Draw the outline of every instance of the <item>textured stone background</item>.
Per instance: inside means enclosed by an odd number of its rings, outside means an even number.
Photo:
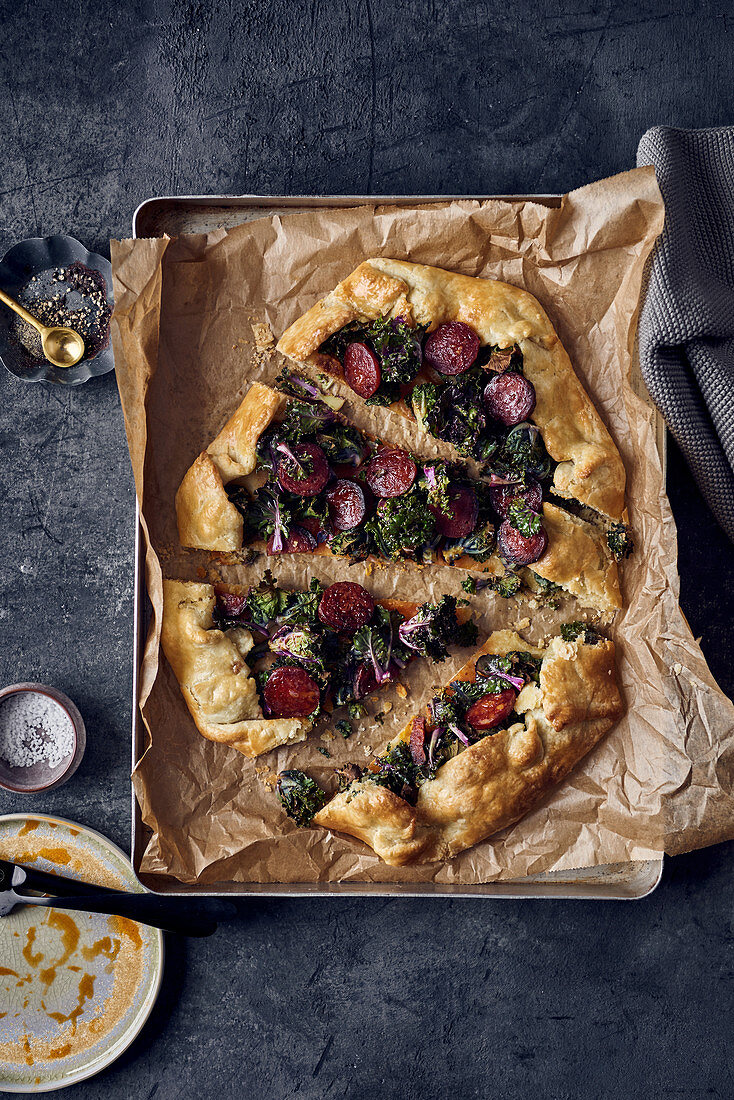
[[[26,236],[68,232],[105,253],[109,236],[129,236],[132,212],[142,198],[159,193],[441,193],[563,191],[633,165],[639,135],[655,122],[692,127],[732,123],[734,17],[728,0],[539,3],[415,2],[388,5],[372,0],[211,0],[194,3],[0,2],[1,249]],[[732,844],[669,861],[662,886],[642,903],[314,900],[252,903],[210,942],[170,943],[165,986],[151,1021],[128,1053],[107,1074],[68,1093],[83,1098],[376,1097],[598,1097],[732,1095]],[[117,393],[111,376],[73,391],[25,384],[0,374],[0,683],[35,678],[55,683],[78,702],[90,731],[86,758],[70,786],[33,801],[0,794],[0,813],[34,808],[78,818],[127,846],[132,614],[133,491]],[[672,446],[668,487],[679,527],[683,607],[723,688],[734,692],[732,624],[734,557]]]

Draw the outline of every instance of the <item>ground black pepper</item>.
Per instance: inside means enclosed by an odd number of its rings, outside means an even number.
[[[102,273],[87,267],[78,260],[64,268],[53,268],[37,273],[17,293],[18,301],[35,317],[46,326],[64,326],[74,329],[82,336],[85,346],[84,360],[91,359],[109,343],[112,307],[108,304],[106,283]],[[15,323],[15,334],[20,344],[34,362],[44,362],[40,334],[29,324],[17,316]]]

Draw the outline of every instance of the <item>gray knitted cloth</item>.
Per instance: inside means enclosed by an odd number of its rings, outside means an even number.
[[[653,164],[666,206],[665,227],[653,253],[649,284],[640,319],[639,340],[641,367],[647,387],[689,464],[700,489],[724,530],[734,541],[734,127],[691,131],[656,126],[643,135],[638,148],[638,165]]]

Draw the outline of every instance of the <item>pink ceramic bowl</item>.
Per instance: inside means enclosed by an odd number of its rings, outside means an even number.
[[[0,690],[0,717],[4,701],[14,695],[24,692],[45,696],[60,706],[70,721],[73,729],[73,747],[71,753],[54,765],[49,761],[41,760],[26,766],[14,765],[2,757],[2,745],[0,741],[0,787],[15,793],[37,793],[57,787],[68,781],[77,769],[84,754],[86,743],[86,733],[83,719],[76,705],[64,694],[54,687],[37,683],[18,683]]]

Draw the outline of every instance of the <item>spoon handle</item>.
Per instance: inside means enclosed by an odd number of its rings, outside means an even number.
[[[0,300],[23,319],[30,324],[41,334],[44,330],[45,326],[34,317],[17,302],[3,291],[0,289]]]

